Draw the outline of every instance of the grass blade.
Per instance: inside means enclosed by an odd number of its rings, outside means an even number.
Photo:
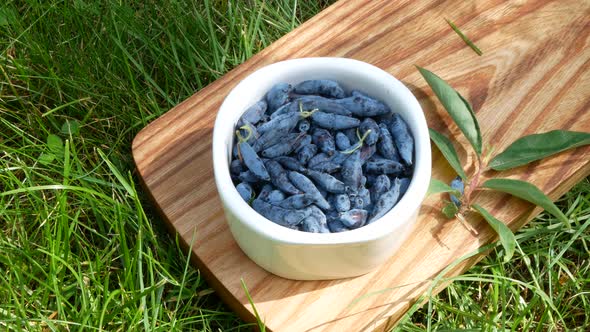
[[[467,177],[460,163],[459,158],[455,149],[451,141],[445,136],[433,129],[429,128],[430,138],[435,144],[452,167],[463,180],[466,181]]]
[[[476,152],[479,157],[482,152],[482,142],[480,128],[475,115],[470,105],[460,94],[441,78],[435,74],[424,68],[416,66],[422,75],[459,128],[468,140]]]
[[[476,204],[471,205],[488,223],[496,232],[498,235],[501,243],[505,250],[504,262],[509,262],[513,255],[515,251],[516,245],[516,239],[514,235],[510,229],[501,221],[496,218],[492,215],[486,210],[482,207]]]
[[[52,190],[66,190],[77,191],[89,194],[100,198],[104,200],[109,202],[113,202],[112,198],[102,193],[92,189],[84,187],[77,186],[54,184],[56,185],[42,185],[27,187],[20,188],[2,192],[0,192],[0,197],[14,195],[22,193],[28,193],[37,191]]]
[[[131,197],[135,197],[136,193],[129,183],[123,176],[121,173],[115,166],[102,151],[101,149],[97,149],[98,152],[100,156],[107,165],[108,167],[115,176],[120,183],[126,190],[130,196]]]
[[[590,144],[590,133],[561,130],[555,130],[544,133],[530,135],[519,138],[509,146],[502,152],[494,157],[489,164],[489,168],[499,171],[505,170],[521,166],[537,160],[574,148]]]
[[[263,332],[266,331],[266,327],[262,320],[261,319],[256,307],[243,278],[240,279],[242,287],[244,290],[246,294],[248,300],[254,312],[258,327],[259,331]]]
[[[86,101],[90,99],[90,97],[83,97],[85,98],[81,98],[58,106],[42,114],[41,117],[45,117],[55,112],[73,105]]]
[[[465,35],[462,32],[453,22],[448,19],[446,19],[446,20],[449,25],[461,38],[474,52],[480,56],[484,53]]]
[[[537,205],[545,209],[549,213],[553,215],[566,225],[566,227],[570,228],[569,220],[542,191],[532,184],[528,182],[519,180],[498,178],[496,179],[491,179],[485,182],[482,187],[507,193]]]

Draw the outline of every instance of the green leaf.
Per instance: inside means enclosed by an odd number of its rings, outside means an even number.
[[[453,22],[447,19],[446,20],[449,25],[462,39],[474,52],[480,56],[484,53],[460,30],[459,29]]]
[[[454,189],[445,183],[439,180],[432,178],[431,178],[429,186],[427,193],[427,195],[429,195],[448,192],[453,194],[458,197],[462,196],[460,192],[458,190]]]
[[[504,258],[504,262],[508,262],[514,254],[516,246],[516,239],[514,235],[510,229],[501,221],[497,219],[493,216],[486,210],[482,207],[476,204],[473,204],[472,207],[483,216],[483,217],[494,230],[495,230],[499,237],[501,243],[504,248],[505,252]]]
[[[470,104],[455,90],[451,86],[438,76],[424,68],[417,66],[418,69],[423,76],[454,121],[466,137],[478,155],[481,155],[482,149],[482,140],[479,125]]]
[[[552,155],[570,149],[590,144],[590,133],[561,130],[555,130],[544,133],[529,135],[520,138],[514,142],[501,153],[495,156],[489,163],[489,167],[499,171],[514,168]]]
[[[543,192],[531,183],[519,180],[497,178],[499,179],[491,179],[485,182],[482,187],[491,189],[507,193],[537,205],[543,208],[564,223],[568,228],[570,227],[568,219]]]
[[[50,153],[42,153],[38,159],[38,162],[43,165],[47,165],[54,161],[55,157],[56,156]]]
[[[462,167],[460,162],[456,151],[453,145],[449,139],[445,136],[433,129],[429,128],[430,138],[435,144],[449,163],[451,166],[464,181],[467,181],[467,177]]]
[[[78,134],[80,130],[80,126],[77,120],[68,120],[62,125],[61,129],[61,133],[65,134],[66,135],[71,135],[73,136]]]
[[[4,9],[0,7],[0,27],[3,26],[8,25],[9,23],[9,21]]]
[[[58,136],[53,134],[49,134],[47,138],[47,145],[50,151],[57,155],[58,156],[62,156],[64,152],[64,145],[62,139]]]
[[[458,207],[454,204],[452,202],[448,202],[443,208],[441,211],[446,217],[450,219],[454,217],[458,212]]]
[[[0,7],[0,27],[11,25],[13,25],[17,20],[17,14],[14,10],[10,8]]]

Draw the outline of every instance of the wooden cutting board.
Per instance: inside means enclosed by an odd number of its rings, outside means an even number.
[[[429,125],[461,142],[465,141],[415,68],[415,64],[425,67],[447,80],[472,103],[482,128],[483,140],[500,151],[522,135],[558,129],[590,131],[590,0],[529,1],[383,1],[341,0],[224,76],[174,108],[142,130],[133,141],[133,155],[145,187],[173,232],[179,233],[185,244],[192,245],[194,261],[211,284],[228,304],[248,321],[253,319],[252,310],[240,285],[243,278],[268,328],[274,331],[345,331],[384,330],[393,325],[414,301],[430,284],[429,280],[456,259],[495,239],[494,232],[480,219],[471,215],[468,221],[478,234],[472,233],[457,221],[448,221],[437,212],[441,206],[441,197],[429,197],[421,210],[417,227],[400,252],[377,270],[361,277],[331,281],[291,281],[268,274],[247,258],[236,245],[226,225],[213,179],[211,152],[212,127],[219,107],[227,93],[245,76],[264,65],[290,58],[313,56],[334,56],[358,59],[380,67],[404,82],[418,98],[425,112]],[[590,173],[590,147],[584,147],[504,173],[486,172],[485,177],[510,177],[531,181],[555,200]],[[514,229],[518,229],[540,211],[531,205],[502,194],[481,191],[475,200]],[[447,181],[452,178],[452,170],[437,150],[433,149],[433,177]],[[483,56],[477,56],[447,25],[445,18],[453,20],[483,51]],[[458,275],[482,257],[474,257],[452,269],[448,275]],[[363,295],[387,288],[393,289],[349,305]],[[464,149],[458,148],[463,164],[472,162]]]

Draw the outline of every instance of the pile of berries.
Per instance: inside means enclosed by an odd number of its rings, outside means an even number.
[[[264,98],[247,109],[236,124],[236,142],[233,148],[230,172],[239,194],[262,216],[280,225],[302,231],[318,233],[340,232],[358,228],[377,220],[393,208],[408,188],[413,172],[414,141],[407,124],[399,114],[395,113],[385,104],[360,91],[345,92],[338,82],[330,80],[308,80],[293,86],[286,83],[278,83],[268,91]]]

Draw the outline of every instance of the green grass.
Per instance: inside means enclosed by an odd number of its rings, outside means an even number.
[[[518,244],[516,253],[509,263],[503,262],[501,245],[497,245],[493,252],[463,275],[441,281],[451,280],[455,281],[437,296],[424,298],[429,302],[410,316],[405,317],[397,330],[404,331],[451,331],[467,329],[490,331],[514,330],[519,331],[587,331],[590,327],[590,180],[585,179],[560,199],[557,206],[573,221],[571,229],[567,229],[563,224],[547,213],[542,214],[517,233]]]
[[[198,271],[190,266],[175,239],[170,237],[140,189],[130,153],[131,140],[147,123],[245,60],[316,13],[327,4],[292,1],[212,1],[126,3],[117,1],[85,2],[40,1],[36,2],[8,1],[0,6],[0,229],[0,330],[101,330],[204,330],[251,330],[223,305],[202,279]]]
[[[147,123],[245,60],[327,6],[331,1],[270,0],[165,2],[85,1],[7,1],[0,4],[0,330],[16,331],[123,330],[235,331],[252,329],[224,305],[188,261],[175,238],[168,234],[138,183],[130,153],[131,140]],[[588,327],[589,299],[588,225],[590,212],[590,184],[586,180],[565,196],[559,203],[565,213],[576,221],[571,231],[553,227],[551,218],[543,216],[519,233],[520,248],[512,263],[506,264],[494,253],[487,258],[402,323],[403,330],[478,328],[556,330]]]

